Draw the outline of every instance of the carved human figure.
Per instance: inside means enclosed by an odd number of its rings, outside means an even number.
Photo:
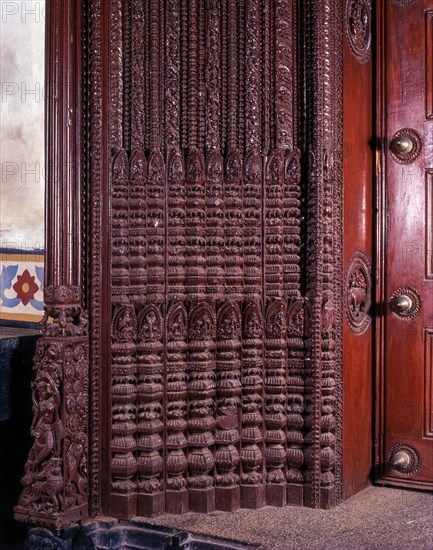
[[[22,482],[25,487],[33,482],[36,472],[45,460],[51,456],[60,456],[61,446],[65,431],[59,415],[60,403],[60,395],[55,383],[49,374],[47,373],[36,382],[34,394],[34,417],[31,429],[31,433],[35,440],[25,467],[25,475]]]

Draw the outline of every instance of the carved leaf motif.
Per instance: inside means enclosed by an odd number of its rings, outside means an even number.
[[[141,151],[134,151],[131,157],[130,166],[130,173],[131,183],[134,185],[142,185],[144,186],[146,178],[146,172],[147,164],[144,155]]]
[[[301,166],[300,161],[301,157],[301,153],[299,149],[295,149],[286,156],[284,170],[284,174],[286,182],[290,184],[295,184],[299,185],[301,178]]]
[[[284,163],[283,154],[281,150],[274,150],[270,156],[267,162],[266,169],[266,179],[268,183],[275,184],[279,183],[282,180]]]
[[[183,181],[185,176],[185,172],[183,156],[178,149],[172,149],[170,152],[168,164],[168,178],[169,182],[174,183],[179,183]]]
[[[114,157],[112,167],[112,174],[113,186],[123,186],[127,184],[129,177],[129,172],[128,159],[126,154],[124,150],[119,150]]]
[[[164,163],[162,155],[159,150],[154,150],[151,154],[149,158],[148,165],[148,180],[149,184],[163,184],[164,170]]]

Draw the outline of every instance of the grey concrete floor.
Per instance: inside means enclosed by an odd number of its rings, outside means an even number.
[[[266,507],[256,511],[241,509],[234,513],[216,512],[209,515],[190,513],[180,516],[166,515],[145,522],[183,529],[195,533],[220,537],[251,544],[259,544],[260,550],[335,550],[433,550],[433,493],[378,487],[369,487],[341,504],[333,510],[314,510],[305,508],[289,507],[282,508]]]

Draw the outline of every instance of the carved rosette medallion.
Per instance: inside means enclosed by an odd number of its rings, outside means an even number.
[[[346,5],[345,24],[346,30],[346,34],[352,54],[357,61],[362,64],[366,63],[370,59],[371,53],[371,5],[370,0],[347,0]]]
[[[394,474],[396,473],[402,476],[411,476],[417,473],[420,469],[422,465],[422,460],[419,451],[413,446],[406,443],[396,443],[390,448],[387,459],[387,463]],[[398,454],[402,455],[407,459],[396,463],[392,460]]]
[[[414,319],[420,314],[422,307],[422,299],[419,293],[415,288],[404,285],[402,285],[395,290],[392,294],[389,300],[388,304],[391,311],[399,318],[405,320],[410,321]],[[408,296],[411,302],[411,307],[405,311],[400,311],[396,312],[392,306],[392,304],[401,296]]]
[[[371,319],[370,311],[371,303],[371,264],[369,258],[362,251],[356,251],[352,256],[349,262],[346,274],[345,295],[345,307],[346,317],[350,330],[355,334],[359,335],[364,334],[370,325]]]

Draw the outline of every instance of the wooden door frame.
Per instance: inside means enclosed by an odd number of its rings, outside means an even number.
[[[385,334],[385,317],[387,310],[385,287],[385,272],[386,260],[385,253],[386,231],[385,172],[386,164],[386,140],[385,136],[386,96],[385,59],[385,0],[379,0],[375,3],[376,7],[375,20],[375,71],[376,75],[375,94],[375,112],[373,116],[376,122],[375,127],[376,134],[375,145],[375,162],[376,168],[375,181],[376,203],[375,236],[376,257],[375,268],[375,303],[374,318],[375,340],[375,359],[374,364],[375,382],[374,421],[375,425],[374,438],[374,477],[376,482],[380,477],[383,467],[384,401]]]

